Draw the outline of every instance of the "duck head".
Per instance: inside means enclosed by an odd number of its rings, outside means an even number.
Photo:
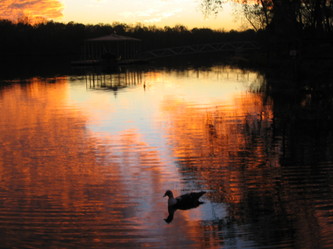
[[[167,190],[164,195],[163,197],[168,196],[169,198],[173,198],[173,194],[171,190]]]

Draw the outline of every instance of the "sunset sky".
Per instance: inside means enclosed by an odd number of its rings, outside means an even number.
[[[15,20],[23,16],[27,16],[30,18],[42,17],[47,19],[66,23],[72,21],[87,24],[109,23],[118,22],[132,24],[141,23],[145,25],[155,25],[159,27],[170,26],[181,24],[189,28],[200,27],[198,28],[206,27],[214,29],[221,29],[228,30],[241,28],[242,23],[239,17],[234,14],[234,10],[237,6],[233,3],[224,4],[224,8],[217,16],[213,15],[206,18],[202,11],[201,0],[110,0],[0,0],[0,18]]]

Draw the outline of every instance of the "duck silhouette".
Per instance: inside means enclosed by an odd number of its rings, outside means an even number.
[[[182,195],[175,198],[171,190],[167,190],[164,195],[163,197],[168,196],[168,214],[169,212],[168,218],[164,219],[167,223],[171,223],[173,219],[175,211],[178,209],[181,210],[186,210],[196,208],[205,202],[200,201],[199,198],[206,193],[205,191],[197,192],[193,192]]]

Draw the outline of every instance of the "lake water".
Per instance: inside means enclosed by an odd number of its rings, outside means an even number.
[[[181,69],[153,68],[124,68],[118,73],[87,72],[83,74],[8,80],[0,86],[0,248],[296,248],[333,248],[333,142],[332,129],[322,107],[323,101],[312,94],[299,94],[271,91],[269,83],[261,73],[220,65],[210,67]],[[208,192],[200,199],[205,203],[188,211],[177,210],[170,224],[163,220],[168,217],[167,198],[162,197],[168,188],[176,195],[202,190]]]

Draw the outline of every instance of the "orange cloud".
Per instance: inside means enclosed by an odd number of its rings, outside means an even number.
[[[62,12],[63,6],[59,0],[0,0],[0,19],[8,19],[14,21],[26,17],[31,20],[42,19],[50,19],[62,17]]]

